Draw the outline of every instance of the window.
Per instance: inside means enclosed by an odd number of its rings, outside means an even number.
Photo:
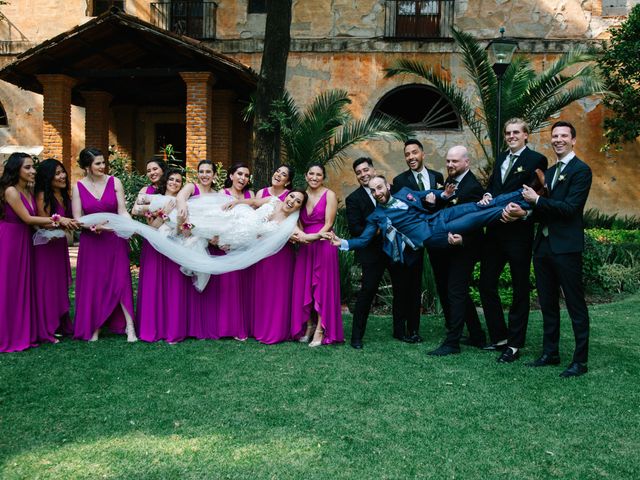
[[[630,7],[627,0],[602,0],[602,16],[626,16],[629,12]]]
[[[2,104],[0,102],[0,127],[4,127],[8,126],[8,120],[5,109],[4,108]]]
[[[379,101],[374,110],[374,114],[386,114],[406,124],[415,129],[428,130],[438,130],[447,129],[462,130],[461,121],[452,103],[432,87],[425,85],[413,84],[399,87],[389,92]]]
[[[92,5],[91,12],[91,16],[97,16],[108,11],[111,7],[116,7],[123,11],[124,11],[124,0],[93,0]]]
[[[451,35],[451,28],[454,22],[455,0],[385,0],[385,36],[392,38],[448,39]]]
[[[247,13],[252,14],[262,14],[267,13],[267,0],[248,0]]]

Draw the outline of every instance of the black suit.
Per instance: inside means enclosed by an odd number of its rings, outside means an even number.
[[[481,255],[481,272],[479,290],[488,331],[492,342],[496,343],[506,339],[509,346],[519,348],[524,347],[530,306],[530,270],[534,229],[534,223],[530,219],[506,224],[497,224],[487,227]],[[535,178],[535,169],[545,171],[548,163],[546,156],[525,147],[516,160],[503,182],[501,169],[504,162],[508,162],[508,151],[501,154],[489,179],[487,190],[493,197],[521,189],[523,184],[532,185]],[[509,326],[507,330],[503,308],[498,292],[498,280],[508,262],[510,268],[513,292],[512,303],[509,313]]]
[[[402,294],[402,301],[405,305],[402,313],[404,318],[394,319],[394,336],[403,333],[405,323],[408,335],[419,334],[423,263],[424,250],[421,248],[417,250],[406,248],[404,252],[405,265],[395,264],[393,273],[394,295],[395,300],[395,289]],[[391,192],[395,193],[405,187],[415,191],[420,189],[411,170],[407,170],[394,177]],[[444,185],[444,178],[441,173],[427,168],[431,189],[436,189],[438,185]]]
[[[463,246],[451,246],[446,249],[430,252],[438,292],[444,312],[447,334],[444,344],[458,348],[464,325],[466,323],[470,339],[480,343],[484,342],[484,335],[476,310],[469,293],[469,289],[474,267],[478,259],[482,240],[482,229],[474,233],[463,235]],[[484,190],[472,172],[468,171],[457,186],[456,195],[453,200],[449,201],[445,208],[453,205],[479,201],[482,197]]]
[[[538,294],[543,317],[543,353],[557,355],[559,350],[560,318],[559,296],[562,289],[573,328],[576,345],[573,358],[573,362],[586,363],[588,359],[589,319],[582,280],[582,253],[584,249],[584,235],[583,212],[592,181],[592,172],[587,164],[575,157],[562,170],[555,186],[551,188],[557,164],[546,171],[545,182],[550,191],[548,198],[540,197],[534,208],[534,219],[540,223],[534,242],[534,253],[533,258]]]
[[[392,312],[393,310],[394,325],[402,322],[403,316],[402,312],[401,293],[395,291],[396,283],[391,262],[388,256],[382,250],[382,236],[378,235],[370,244],[361,249],[355,250],[355,258],[362,266],[361,288],[357,295],[354,311],[351,338],[351,343],[358,343],[362,341],[365,332],[368,316],[380,282],[386,268],[392,273],[392,283],[394,290]],[[375,205],[365,188],[361,186],[346,197],[346,214],[350,233],[352,237],[360,236],[366,225],[366,218],[375,210]],[[397,336],[404,336],[404,325],[399,331]]]

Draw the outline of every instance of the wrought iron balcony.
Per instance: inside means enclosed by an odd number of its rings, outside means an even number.
[[[385,0],[385,37],[399,39],[451,39],[451,28],[454,24],[455,0]]]
[[[194,1],[178,1],[174,0],[170,2],[157,2],[151,3],[151,22],[155,25],[175,33],[191,37],[196,39],[205,40],[215,39],[216,31],[216,13],[218,5],[214,2]]]

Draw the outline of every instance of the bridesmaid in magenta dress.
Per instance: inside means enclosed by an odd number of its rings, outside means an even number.
[[[218,320],[217,338],[232,337],[243,342],[251,335],[250,326],[250,316],[252,312],[251,300],[252,296],[253,266],[242,270],[226,273],[218,276],[219,285]],[[236,163],[229,168],[222,192],[236,200],[249,199],[255,197],[250,189],[250,171],[248,165],[244,163]],[[223,250],[225,246],[220,246]]]
[[[301,244],[295,264],[292,300],[292,336],[302,342],[308,341],[313,333],[313,338],[309,346],[313,347],[336,342],[344,342],[341,311],[338,249],[326,241],[316,241],[308,243],[312,237],[306,235],[328,232],[332,230],[337,210],[337,199],[335,193],[322,185],[326,174],[324,167],[320,165],[311,165],[305,175],[308,187],[307,191],[309,198],[305,208],[301,210],[299,222],[304,233],[299,238]],[[317,320],[314,333],[314,316]]]
[[[139,339],[149,342],[164,340],[170,343],[177,343],[186,337],[187,294],[190,280],[180,272],[180,267],[163,255],[159,253],[145,240],[141,251],[136,316],[136,327]],[[147,162],[147,177],[152,184],[142,189],[132,210],[132,215],[145,215],[150,226],[160,228],[164,222],[163,217],[149,213],[147,195],[160,194],[175,197],[183,186],[182,174],[177,170],[168,170],[165,161],[153,159]],[[163,213],[168,214],[173,208],[165,208]]]
[[[137,342],[133,320],[133,295],[128,254],[129,250],[128,242],[109,230],[107,226],[99,225],[81,232],[76,272],[76,302],[74,329],[74,338],[96,342],[101,327],[107,326],[116,333],[126,332],[128,342]],[[126,207],[123,186],[119,179],[105,174],[106,164],[101,151],[94,148],[85,148],[80,152],[79,164],[85,171],[86,176],[75,184],[72,199],[72,209],[74,218],[79,219],[82,215],[101,212],[115,213],[129,217]]]
[[[51,218],[35,216],[36,212],[35,202],[29,187],[35,180],[35,170],[32,158],[24,153],[14,153],[7,159],[0,182],[0,352],[11,352],[23,350],[36,345],[37,329],[37,314],[34,295],[33,266],[32,226],[53,227],[54,223]],[[66,228],[73,228],[78,224],[68,219],[61,219],[60,223]]]
[[[217,338],[219,286],[218,276],[212,275],[203,292],[198,292],[191,284],[191,279],[185,276],[189,285],[187,289],[187,336],[200,339]],[[189,183],[184,186],[177,197],[178,219],[181,225],[188,220],[188,213],[187,200],[191,197],[216,193],[213,185],[217,177],[217,172],[212,162],[208,160],[201,160],[197,168],[197,183]],[[209,250],[213,255],[214,247],[210,247]]]
[[[38,244],[34,247],[35,269],[35,288],[36,308],[38,315],[38,340],[57,343],[56,335],[72,336],[73,330],[70,318],[69,288],[71,284],[71,272],[67,236],[60,238],[53,238],[46,243]],[[46,159],[38,165],[35,183],[36,199],[38,215],[45,217],[55,215],[71,218],[71,204],[69,190],[69,178],[63,164],[55,159]]]
[[[253,299],[251,321],[252,333],[256,340],[265,344],[273,344],[291,339],[291,301],[290,297],[292,289],[295,254],[292,244],[287,244],[279,252],[256,263],[253,268],[254,272]],[[274,196],[284,202],[291,187],[294,174],[292,168],[287,165],[282,165],[273,173],[271,186],[264,188],[257,193],[256,198],[266,198]]]

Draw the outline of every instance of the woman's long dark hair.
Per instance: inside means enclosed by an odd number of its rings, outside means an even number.
[[[18,184],[21,169],[26,158],[32,158],[28,154],[21,152],[16,152],[11,154],[5,162],[2,176],[0,178],[0,218],[4,218],[5,202],[5,192],[8,187],[14,186]]]
[[[161,190],[163,195],[166,190],[166,180],[167,178],[166,174],[168,167],[167,162],[161,159],[151,159],[146,162],[145,166],[146,168],[150,163],[156,163],[162,171],[162,175],[158,182],[158,184],[156,188],[159,194]]]
[[[170,177],[175,174],[179,174],[183,181],[184,186],[184,178],[182,170],[178,168],[169,168],[165,170],[160,184],[159,185],[157,193],[160,194],[165,195],[166,193],[167,182]]]
[[[229,169],[227,173],[227,178],[225,179],[224,186],[226,188],[230,188],[232,185],[231,175],[241,168],[247,168],[250,172],[250,168],[248,164],[243,162],[239,162],[232,165]],[[251,187],[251,182],[248,182],[245,186],[242,191],[243,192],[247,191]]]
[[[69,193],[70,183],[69,175],[64,166],[61,162],[53,158],[49,158],[40,163],[37,169],[35,180],[35,194],[43,192],[44,202],[44,210],[50,214],[56,213],[54,206],[56,201],[52,184],[56,173],[57,167],[60,166],[64,171],[66,175],[66,182],[65,186],[61,191],[65,216],[68,216],[70,211],[70,197]]]

